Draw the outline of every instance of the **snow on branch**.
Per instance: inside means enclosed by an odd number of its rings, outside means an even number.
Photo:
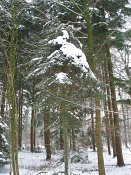
[[[58,50],[53,52],[48,58],[52,58],[52,56],[56,55],[57,52],[59,55],[60,50],[61,51],[65,57],[65,59],[68,58],[70,58],[72,64],[76,66],[77,67],[78,67],[83,71],[81,72],[87,73],[85,74],[91,77],[91,78],[96,79],[95,75],[93,73],[90,68],[85,55],[82,50],[78,48],[73,44],[67,41],[69,39],[69,35],[67,31],[66,30],[62,30],[63,35],[61,36],[59,36],[55,39],[49,41],[48,44],[53,45],[61,45],[60,49],[59,48],[59,52]]]
[[[62,72],[58,73],[56,75],[56,82],[57,80],[59,84],[66,84],[64,83],[68,84],[72,84],[68,77],[67,78],[67,74]]]
[[[61,45],[59,44],[64,45],[67,43],[67,39],[69,39],[69,36],[67,31],[66,30],[62,30],[63,35],[61,36],[59,36],[55,39],[49,41],[48,44],[53,44],[54,45],[58,44]]]

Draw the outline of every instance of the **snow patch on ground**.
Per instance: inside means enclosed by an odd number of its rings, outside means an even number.
[[[45,152],[39,153],[20,152],[19,155],[19,161],[20,171],[20,175],[39,175],[37,174],[45,175],[43,174],[49,175],[53,175],[54,173],[58,173],[59,175],[63,175],[64,173],[64,163],[59,160],[62,158],[63,154],[62,152],[59,152],[52,155],[52,157],[51,161],[46,161],[45,158]],[[97,155],[97,153],[90,150],[86,150],[81,153],[81,156],[86,156],[88,157],[88,161],[84,163],[85,162],[74,163],[70,163],[69,167],[70,169],[70,174],[73,175],[98,175]],[[124,149],[123,152],[124,159],[126,166],[122,167],[117,167],[116,164],[116,158],[112,158],[112,156],[108,155],[106,151],[105,150],[104,155],[105,165],[106,175],[130,175],[131,173],[131,153],[129,149]],[[2,169],[0,170],[0,174],[3,175],[9,175],[10,169],[9,170],[9,165],[7,165]],[[74,155],[74,153],[73,153],[69,155],[71,156],[70,157]]]

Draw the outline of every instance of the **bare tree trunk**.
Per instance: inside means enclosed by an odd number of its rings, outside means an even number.
[[[95,97],[95,101],[96,111],[95,109],[96,117],[96,141],[97,149],[98,161],[99,175],[103,175],[107,174],[105,173],[104,160],[103,155],[102,138],[102,134],[101,123],[100,106],[100,99],[99,95]],[[88,50],[89,60],[88,60],[90,64],[91,68],[95,75],[96,73],[97,75],[96,68],[96,63],[95,59],[93,55],[93,49],[92,36],[92,32],[91,19],[89,10],[87,6],[89,2],[88,0],[84,0],[84,15],[86,23],[87,28],[88,42]]]
[[[63,134],[63,130],[64,129],[60,128],[60,149],[62,149],[63,151],[64,147],[64,143]]]
[[[130,117],[129,117],[131,114],[131,110],[130,112],[127,105],[126,104],[126,108],[127,120],[127,127],[128,133],[127,131],[128,138],[128,142],[130,146],[131,144],[131,126],[130,128],[131,124],[130,121]],[[129,108],[130,108],[130,107],[129,106]]]
[[[107,103],[107,99],[106,84],[106,78],[108,77],[105,77],[105,73],[106,67],[104,70],[104,66],[106,66],[106,64],[102,65],[102,70],[103,84],[104,96],[105,94],[104,103],[104,110],[105,116],[104,121],[105,123],[106,137],[107,142],[108,154],[111,155],[110,140],[110,128],[108,110],[107,105],[108,107]]]
[[[69,150],[68,133],[68,126],[67,115],[66,106],[66,102],[67,101],[63,100],[67,98],[67,91],[66,87],[67,89],[66,85],[62,85],[61,90],[61,97],[62,97],[60,101],[60,121],[62,132],[62,136],[63,136],[62,138],[64,142],[63,143],[62,145],[61,145],[63,149],[63,145],[64,147],[64,165],[65,175],[69,175],[69,155],[68,157]]]
[[[60,149],[63,150],[64,148],[64,143],[63,132],[63,128],[62,117],[63,111],[61,110],[63,110],[62,106],[62,102],[60,102]]]
[[[34,132],[33,137],[34,135],[33,144],[34,150],[35,152],[36,144],[36,128],[34,126]]]
[[[95,123],[94,119],[93,110],[91,113],[91,120],[92,132],[92,136],[91,134],[92,141],[93,151],[96,151],[96,146],[95,141],[96,143],[95,134],[95,130],[94,121]]]
[[[105,112],[105,122],[106,136],[107,142],[108,154],[111,155],[110,142],[110,130],[109,121],[107,109],[106,103],[104,104],[105,108],[104,106]]]
[[[101,124],[100,109],[100,101],[99,97],[96,97],[95,101],[96,99],[95,105],[96,103],[96,139],[97,149],[98,159],[99,175],[105,175],[104,161],[103,154],[102,139],[102,133]]]
[[[3,146],[2,137],[3,131],[1,127],[0,128],[0,152],[4,151],[3,150]]]
[[[116,95],[114,82],[113,77],[113,71],[111,59],[110,51],[107,45],[104,47],[106,48],[106,52],[108,61],[108,68],[110,85],[111,93],[112,106],[113,110],[114,121],[115,133],[116,146],[117,160],[117,165],[120,166],[120,167],[125,165],[124,163],[122,151],[121,140],[120,132],[119,119],[117,104],[116,99]]]
[[[73,151],[76,151],[76,137],[74,129],[73,128],[71,134],[72,132],[72,145]]]
[[[61,115],[63,127],[63,131],[64,145],[64,157],[65,171],[65,175],[69,175],[69,159],[68,154],[69,150],[68,145],[69,147],[68,143],[69,145],[68,140],[68,128],[67,115],[66,117],[67,113],[65,109],[66,107],[66,103],[63,99],[61,102]],[[67,89],[66,91],[66,86],[62,88],[62,98],[65,99],[66,99],[67,91],[66,93]]]
[[[52,159],[51,158],[51,143],[50,142],[51,138],[49,137],[51,137],[50,130],[50,104],[48,103],[50,103],[48,99],[47,102],[45,109],[46,110],[44,114],[44,138],[45,142],[46,154],[46,160]]]
[[[16,2],[17,1],[13,0],[12,5],[12,13],[13,21],[11,31],[11,35],[10,52],[10,56],[8,62],[9,60],[9,71],[8,80],[9,84],[8,89],[8,98],[9,108],[10,120],[11,138],[11,154],[13,175],[19,175],[18,158],[18,145],[17,128],[17,110],[16,103],[15,88],[15,84],[14,80],[15,80],[16,61],[16,57],[17,41],[17,32],[18,34],[16,27],[17,29],[16,25],[17,27],[16,18]]]
[[[66,116],[63,116],[63,123],[64,127],[63,125],[64,129],[64,156],[65,170],[65,175],[69,175],[69,167],[68,162],[69,164],[68,160],[69,162],[68,153],[68,138],[67,125]]]
[[[23,98],[23,89],[21,88],[19,92],[19,100],[18,113],[19,116],[18,121],[18,146],[21,151],[22,145],[22,121],[23,123],[22,114]]]
[[[5,108],[5,88],[3,84],[2,96],[1,101],[1,116],[4,121],[5,115],[5,110],[4,112]]]
[[[1,115],[1,119],[3,122],[5,117],[3,116],[5,116],[4,111],[5,113],[5,90],[3,85],[2,95],[1,100],[1,112],[0,110]],[[2,136],[3,132],[4,132],[2,127],[0,127],[0,152],[2,152],[3,145]]]
[[[31,120],[31,127],[30,140],[30,146],[31,150],[30,150],[33,154],[34,150],[34,119],[35,115],[34,117],[35,113],[33,105],[32,107]]]
[[[5,106],[6,92],[6,84],[7,80],[6,69],[6,58],[4,54],[2,56],[3,60],[2,58],[2,86],[3,84],[2,89],[1,100],[0,109],[1,121],[4,121],[5,123]],[[2,135],[4,131],[2,127],[0,127],[0,152],[2,152],[3,144],[3,140],[2,142],[3,138],[2,140]]]
[[[121,105],[123,118],[124,130],[124,139],[125,147],[128,148],[127,134],[127,126],[126,125],[127,119],[125,115],[124,106],[123,102]],[[119,90],[120,99],[122,100],[120,89]]]
[[[108,109],[109,117],[110,127],[111,137],[112,143],[113,153],[113,157],[116,157],[116,147],[115,136],[115,132],[113,119],[112,112],[112,107],[110,91],[109,83],[108,72],[106,62],[105,64],[105,79],[106,87],[107,99]]]

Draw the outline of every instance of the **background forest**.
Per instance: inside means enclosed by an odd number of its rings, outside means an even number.
[[[70,163],[84,162],[88,170],[89,158],[80,154],[83,150],[83,155],[89,149],[97,155],[98,175],[106,175],[103,153],[105,152],[115,158],[115,165],[122,167],[126,165],[123,155],[123,149],[131,150],[131,46],[131,2],[127,0],[34,0],[30,1],[22,0],[0,0],[0,172],[5,167],[10,165],[10,175],[17,175],[22,174],[19,169],[20,159],[19,157],[26,152],[30,152],[34,155],[38,153],[42,153],[44,158],[47,162],[52,160],[52,155],[57,154],[58,156],[56,161],[64,162],[64,175],[70,174]],[[54,175],[59,174],[59,172],[54,172]]]

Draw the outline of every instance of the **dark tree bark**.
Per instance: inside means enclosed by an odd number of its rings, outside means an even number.
[[[71,130],[72,132],[71,131],[72,135],[72,145],[73,151],[76,151],[76,135],[74,129]]]
[[[22,87],[19,91],[19,98],[18,113],[18,146],[21,151],[22,145],[22,121],[23,123],[22,114],[23,100],[23,89]]]
[[[5,119],[4,115],[5,116],[4,112],[5,114],[5,91],[4,86],[2,92],[1,105],[1,112],[0,110],[1,116],[1,121],[4,121]],[[3,132],[3,128],[0,128],[0,152],[2,152],[2,149],[3,145],[2,147],[3,144],[2,139],[2,135],[4,131]]]
[[[109,116],[108,115],[106,103],[104,104],[105,108],[104,106],[105,114],[105,120],[104,118],[105,122],[106,136],[107,143],[108,153],[110,156],[111,154],[110,141],[110,131],[109,118],[108,119]]]
[[[102,138],[102,131],[101,122],[100,105],[100,99],[99,95],[96,95],[95,100],[95,107],[96,105],[95,113],[96,115],[95,119],[96,125],[95,124],[96,128],[96,143],[97,149],[98,161],[99,175],[103,175],[107,174],[105,173],[104,160],[103,155]],[[97,74],[96,67],[96,61],[93,55],[93,49],[92,36],[92,32],[91,19],[89,10],[87,6],[87,5],[89,2],[88,0],[84,0],[84,15],[86,23],[87,28],[88,42],[88,49],[89,61],[91,68],[95,75]]]
[[[5,87],[3,86],[2,94],[1,103],[1,116],[4,121],[5,119]]]
[[[114,82],[113,75],[113,71],[111,57],[110,51],[108,46],[106,44],[105,49],[106,47],[106,52],[108,64],[109,81],[110,85],[111,95],[112,105],[114,120],[115,136],[116,145],[117,161],[117,165],[120,166],[120,167],[125,165],[124,163],[122,151],[121,139],[120,132],[119,120],[118,107],[117,109],[116,95]]]
[[[107,65],[105,62],[105,79],[106,87],[107,99],[108,109],[109,117],[110,127],[111,137],[112,143],[113,153],[113,157],[116,157],[116,149],[115,134],[114,125],[112,111],[112,107],[111,96],[110,92],[109,79],[108,74]]]
[[[44,118],[44,137],[46,152],[46,160],[50,160],[51,158],[51,144],[50,141],[51,143],[51,139],[50,136],[51,138],[50,129],[50,104],[48,103],[50,103],[48,99],[47,102],[47,103],[45,107]]]
[[[104,111],[105,115],[104,119],[106,134],[107,146],[108,150],[108,154],[111,155],[110,140],[110,133],[111,129],[110,131],[109,117],[108,109],[107,106],[108,108],[107,101],[107,97],[106,86],[106,82],[105,71],[104,66],[106,66],[106,64],[104,64],[103,66],[102,64],[102,69],[103,83],[103,88],[105,96],[104,101]]]
[[[124,104],[122,103],[121,105],[123,118],[124,132],[124,143],[126,148],[128,148],[128,144],[127,133],[127,124],[126,126],[127,121],[126,114],[125,116]],[[120,99],[122,100],[120,89],[119,90]]]
[[[17,45],[17,35],[18,33],[16,25],[17,27],[16,15],[17,17],[16,10],[16,1],[14,0],[12,2],[12,26],[10,31],[11,35],[10,47],[10,51],[8,63],[9,68],[8,79],[8,88],[7,92],[9,108],[10,123],[10,127],[11,145],[11,163],[12,167],[13,175],[19,175],[18,158],[18,144],[17,127],[17,108],[15,92],[15,81],[16,67],[16,63]]]
[[[30,142],[31,150],[30,150],[33,154],[34,150],[34,123],[35,113],[33,105],[32,107],[31,120],[31,129],[30,138]]]
[[[30,139],[30,145],[31,147],[30,146],[31,152],[34,152],[35,150],[35,117],[36,113],[35,102],[35,94],[36,92],[35,87],[36,83],[35,76],[32,82],[32,93],[31,91],[32,99],[32,107],[31,120],[31,124]]]
[[[64,147],[64,143],[63,134],[63,130],[64,129],[60,128],[60,149],[62,149],[63,151]]]
[[[92,133],[91,137],[92,139],[92,143],[93,151],[96,151],[96,144],[95,133],[95,129],[94,122],[95,124],[93,112],[92,110],[91,115],[91,119]]]

